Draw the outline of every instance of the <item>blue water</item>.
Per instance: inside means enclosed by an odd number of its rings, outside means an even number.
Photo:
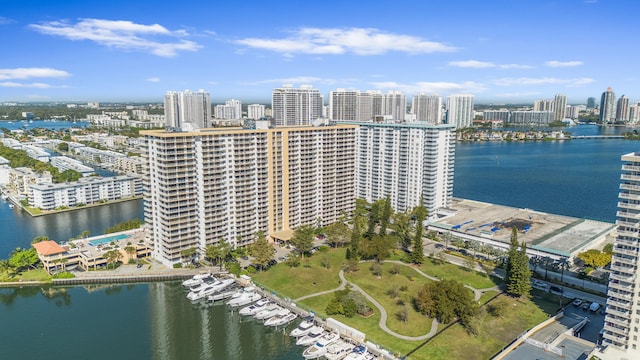
[[[40,128],[54,130],[59,130],[71,128],[81,128],[85,127],[90,126],[90,123],[85,121],[62,121],[58,120],[54,121],[41,120],[25,121],[13,120],[11,121],[0,121],[0,128],[6,128],[10,130],[27,130],[33,128]]]

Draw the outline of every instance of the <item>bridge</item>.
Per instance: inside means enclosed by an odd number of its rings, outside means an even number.
[[[584,135],[580,136],[571,136],[571,139],[623,139],[626,137],[623,135]]]

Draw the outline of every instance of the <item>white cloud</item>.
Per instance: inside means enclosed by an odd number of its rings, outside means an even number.
[[[35,78],[65,78],[71,75],[66,71],[49,68],[16,68],[10,69],[6,68],[4,69],[0,69],[0,80],[22,79]]]
[[[470,81],[460,83],[446,82],[418,82],[411,84],[404,84],[393,82],[371,82],[372,85],[381,90],[399,90],[407,94],[416,94],[418,93],[435,94],[470,93],[479,93],[486,90],[486,86],[480,83]]]
[[[491,68],[514,69],[528,69],[532,67],[528,65],[516,64],[496,64],[492,62],[488,62],[475,60],[465,60],[463,61],[450,61],[448,64],[449,66],[463,68],[475,68],[479,69],[486,68]]]
[[[149,52],[157,56],[170,57],[176,56],[179,51],[197,51],[202,46],[192,41],[181,39],[177,42],[164,42],[155,40],[155,37],[184,37],[189,35],[186,31],[182,30],[171,31],[158,24],[149,25],[137,24],[130,21],[121,20],[81,19],[74,24],[63,21],[55,21],[38,24],[31,24],[30,27],[43,34],[59,36],[72,40],[90,40],[102,45],[127,50],[135,50]]]
[[[583,65],[583,61],[564,61],[566,62],[552,60],[554,61],[549,61],[545,62],[545,65],[549,67],[571,67]]]
[[[507,78],[497,79],[493,82],[499,86],[518,86],[541,85],[547,85],[551,84],[558,85],[564,85],[570,87],[575,86],[579,86],[589,84],[596,81],[593,79],[584,77],[580,78],[568,79],[562,79],[549,77],[539,78],[530,78],[523,77],[519,78]]]
[[[496,64],[490,62],[486,62],[474,60],[467,60],[465,61],[452,61],[448,63],[449,66],[465,68],[491,68],[496,67]]]
[[[149,77],[151,78],[147,78],[146,81],[154,83],[160,82],[160,78],[158,77]]]
[[[6,81],[8,82],[0,82],[0,87],[21,88],[39,88],[43,89],[46,88],[50,88],[54,87],[49,84],[43,83],[24,83],[10,82]]]
[[[7,24],[15,22],[14,21],[8,18],[0,16],[0,25]]]
[[[442,43],[429,41],[414,36],[389,33],[373,28],[349,28],[345,29],[333,28],[303,28],[293,31],[289,37],[279,39],[267,38],[247,38],[236,41],[236,43],[253,48],[263,49],[281,53],[288,56],[298,53],[309,54],[336,54],[353,53],[359,55],[378,55],[393,51],[415,54],[420,53],[449,52],[456,51],[454,47]]]

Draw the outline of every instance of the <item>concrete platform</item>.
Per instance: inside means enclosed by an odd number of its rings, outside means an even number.
[[[586,249],[594,247],[609,240],[607,236],[615,229],[615,224],[592,220],[575,218],[566,216],[546,213],[524,208],[517,208],[464,199],[454,198],[447,209],[439,210],[435,219],[430,220],[428,224],[429,230],[446,231],[465,240],[474,240],[505,248],[509,245],[513,227],[518,228],[518,242],[525,242],[535,255],[548,256],[556,259],[563,258],[569,258]]]

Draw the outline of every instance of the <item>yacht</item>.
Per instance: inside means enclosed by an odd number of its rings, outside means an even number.
[[[257,301],[253,304],[242,308],[239,312],[240,315],[254,315],[258,312],[264,309],[266,305],[270,303],[269,299],[264,298]]]
[[[14,209],[15,206],[14,205],[10,203],[9,206],[10,209]]]
[[[307,348],[303,353],[303,357],[306,359],[316,359],[321,357],[325,355],[327,351],[328,346],[338,340],[341,336],[336,332],[332,332],[324,335],[319,338],[315,344]]]
[[[7,201],[8,199],[8,195],[4,194],[0,195],[0,197],[3,201]]]
[[[309,317],[305,317],[301,323],[295,328],[291,331],[289,335],[296,338],[301,337],[308,334],[315,324],[314,317],[310,316]]]
[[[191,285],[186,287],[189,291],[196,292],[197,292],[209,285],[216,283],[218,280],[212,276],[207,276],[209,277],[204,277],[195,282],[192,282],[188,283],[193,285]]]
[[[254,292],[245,292],[240,295],[240,296],[233,298],[227,302],[227,306],[228,305],[232,307],[238,307],[246,305],[259,300],[263,297],[259,294]]]
[[[341,339],[331,344],[326,347],[326,352],[323,356],[328,360],[339,360],[345,357],[353,350],[354,347],[355,346]]]
[[[368,360],[373,359],[373,355],[369,353],[364,345],[357,345],[345,358],[344,356],[343,360]]]
[[[296,344],[296,345],[303,346],[308,346],[315,343],[318,339],[322,337],[322,335],[326,333],[325,332],[323,328],[319,326],[314,326],[309,332],[308,334],[297,339]]]
[[[263,310],[258,311],[255,315],[253,315],[255,319],[261,320],[266,319],[274,315],[283,308],[282,307],[275,303],[269,303],[269,304],[265,306]]]
[[[225,279],[223,280],[217,280],[204,286],[205,287],[200,287],[198,291],[190,291],[186,298],[192,301],[198,301],[206,298],[209,296],[221,291],[235,282],[235,279]]]
[[[204,273],[202,274],[197,274],[193,276],[193,277],[182,282],[182,285],[187,288],[190,288],[194,286],[200,285],[204,279],[213,277],[211,273]]]
[[[285,325],[291,322],[297,318],[297,314],[290,312],[288,314],[284,315],[276,315],[272,317],[265,321],[264,325],[275,327]]]
[[[226,291],[213,294],[208,296],[208,301],[213,302],[221,300],[223,300],[231,298],[236,292],[236,290],[228,290],[230,291]]]

